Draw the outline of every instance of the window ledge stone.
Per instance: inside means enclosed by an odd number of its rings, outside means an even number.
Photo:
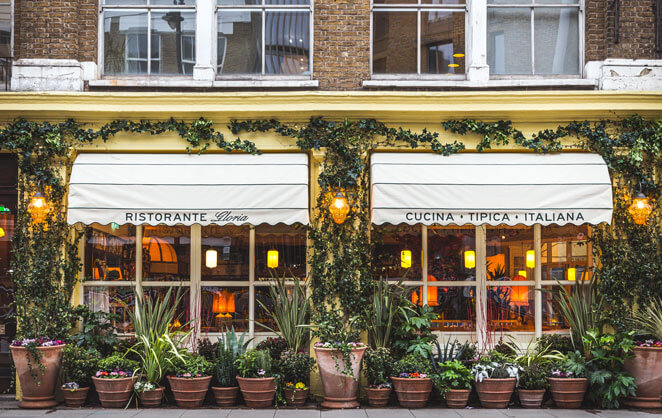
[[[302,79],[238,79],[216,80],[173,79],[159,78],[144,78],[124,79],[118,78],[116,79],[102,79],[89,81],[89,86],[94,87],[143,87],[152,88],[159,87],[182,88],[317,88],[319,84],[318,80]]]
[[[248,79],[238,80],[228,79],[226,80],[217,80],[213,81],[213,87],[230,88],[315,88],[319,87],[319,80],[303,79]]]
[[[479,89],[502,88],[543,87],[595,88],[597,88],[597,80],[592,79],[570,78],[550,78],[548,79],[497,79],[481,81],[457,80],[440,80],[404,79],[378,79],[364,80],[362,84],[364,88],[379,87],[412,88],[456,88]]]

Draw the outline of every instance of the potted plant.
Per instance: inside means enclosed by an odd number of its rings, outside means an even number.
[[[549,385],[547,378],[549,375],[549,368],[543,365],[536,363],[531,363],[533,364],[522,366],[517,390],[521,406],[525,408],[541,408],[544,395]]]
[[[433,375],[433,379],[437,388],[445,399],[448,408],[453,408],[460,409],[466,407],[472,388],[471,384],[473,377],[471,370],[466,367],[463,363],[456,359],[452,361],[447,361],[438,365],[438,373]]]
[[[387,405],[392,389],[392,385],[390,381],[390,377],[393,373],[394,360],[389,349],[384,347],[373,349],[369,347],[366,351],[363,360],[363,368],[367,381],[368,386],[364,388],[368,402],[371,407],[383,407]]]
[[[519,367],[512,363],[508,357],[494,350],[487,356],[482,358],[471,368],[475,378],[475,387],[482,406],[488,408],[502,409],[507,407],[518,379],[519,373]]]
[[[92,378],[102,406],[105,408],[121,408],[126,406],[130,400],[136,378],[135,373],[138,369],[138,362],[130,360],[121,355],[116,353],[99,361],[97,373]]]
[[[575,409],[580,407],[583,401],[588,385],[586,362],[583,356],[577,351],[564,354],[560,354],[558,361],[551,371],[551,375],[548,379],[550,392],[556,405],[561,408],[570,408]]]
[[[201,406],[208,390],[212,378],[211,373],[214,365],[203,357],[198,355],[185,354],[174,363],[174,375],[167,376],[170,387],[178,407],[183,408],[195,408]]]
[[[59,373],[64,345],[63,340],[54,340],[44,337],[33,339],[26,339],[14,340],[10,346],[11,355],[19,381],[22,395],[18,407],[25,408],[47,408],[57,405],[54,394],[56,381]]]
[[[235,362],[239,375],[236,378],[245,401],[246,405],[253,408],[264,408],[272,405],[276,391],[276,385],[275,378],[272,374],[272,361],[269,352],[265,350],[248,350],[237,358]]]
[[[64,382],[61,387],[61,392],[63,396],[65,403],[68,407],[80,407],[84,406],[89,390],[89,387],[92,381],[91,376],[96,372],[98,364],[97,356],[88,352],[86,349],[68,343],[63,350],[63,356],[61,369],[62,373],[61,381]]]
[[[640,308],[633,316],[633,324],[639,335],[653,336],[653,338],[635,342],[634,357],[626,360],[624,369],[633,376],[637,387],[635,396],[628,397],[624,404],[628,406],[647,409],[656,408],[662,408],[662,299],[656,298],[645,308]]]
[[[239,388],[236,378],[238,372],[235,363],[237,357],[245,352],[250,340],[244,342],[246,334],[244,332],[239,338],[232,327],[219,337],[216,349],[212,356],[214,365],[213,374],[214,378],[212,388],[215,400],[218,406],[225,407],[233,406],[236,402]]]
[[[309,384],[310,373],[316,362],[307,353],[303,352],[296,353],[292,352],[284,352],[278,364],[279,370],[284,384],[283,393],[286,403],[290,406],[303,406],[308,396],[309,390],[308,384]]]
[[[429,360],[417,354],[411,353],[406,356],[395,364],[393,368],[394,376],[391,377],[398,400],[401,406],[407,408],[420,408],[425,406],[429,398],[433,383],[430,374],[432,369]]]

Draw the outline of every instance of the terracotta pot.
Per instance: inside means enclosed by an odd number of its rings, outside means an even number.
[[[432,387],[432,380],[429,378],[407,378],[391,377],[398,400],[402,408],[421,408],[426,405],[430,395]]]
[[[210,376],[195,378],[180,378],[173,376],[167,376],[168,380],[170,384],[170,388],[172,392],[178,407],[183,408],[196,408],[201,406],[204,400],[210,384],[212,376]]]
[[[102,407],[107,408],[122,408],[126,407],[131,397],[137,377],[136,376],[128,378],[108,379],[93,377],[92,378],[101,403]]]
[[[540,408],[542,404],[543,398],[546,392],[546,389],[534,390],[518,389],[518,393],[520,402],[523,408]]]
[[[164,387],[160,387],[150,391],[145,391],[139,392],[139,396],[141,403],[143,407],[158,407],[161,405],[163,398],[165,389]]]
[[[342,352],[338,350],[314,347],[319,371],[325,395],[324,400],[320,405],[324,408],[356,408],[360,405],[357,400],[361,362],[364,353],[367,347],[356,348],[351,350],[351,366],[352,376],[348,376],[341,374],[345,366]]]
[[[366,397],[370,406],[373,407],[383,407],[387,406],[392,389],[393,388],[365,388]]]
[[[636,396],[627,398],[625,402],[627,406],[646,409],[662,408],[662,402],[660,398],[662,394],[662,348],[658,347],[634,347],[634,351],[635,357],[625,361],[625,370],[633,376],[637,385]]]
[[[21,394],[21,400],[18,407],[25,408],[48,408],[57,405],[55,398],[55,387],[60,367],[64,345],[59,346],[43,347],[35,348],[41,353],[41,363],[44,367],[43,374],[35,359],[30,356],[30,362],[33,366],[33,372],[31,373],[28,363],[28,353],[26,347],[20,347],[10,346],[12,356],[20,384]],[[38,382],[31,375],[36,374]]]
[[[466,407],[471,391],[470,389],[450,389],[445,395],[446,404],[448,408],[462,409]]]
[[[266,408],[272,405],[275,395],[275,378],[244,378],[237,376],[236,378],[247,406],[253,408]]]
[[[304,406],[308,397],[309,389],[292,389],[284,388],[283,393],[285,400],[288,406],[292,406],[297,407]]]
[[[67,407],[83,407],[86,401],[87,396],[89,391],[89,387],[83,387],[85,388],[73,389],[61,389],[61,392]]]
[[[217,405],[223,407],[230,407],[235,405],[237,398],[239,387],[237,386],[235,387],[212,387],[213,394]]]
[[[576,409],[581,407],[588,385],[588,379],[584,378],[548,378],[550,385],[550,392],[555,403],[560,408],[567,408]]]
[[[503,409],[507,407],[515,387],[516,382],[516,378],[508,378],[498,379],[486,378],[481,382],[476,382],[475,385],[482,407],[488,408]]]

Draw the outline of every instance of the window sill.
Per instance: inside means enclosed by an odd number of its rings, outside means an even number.
[[[458,80],[443,80],[401,79],[397,80],[391,79],[378,79],[364,80],[362,84],[364,88],[379,87],[412,88],[456,88],[479,89],[502,88],[539,87],[555,87],[588,88],[597,88],[597,81],[593,79],[569,78],[551,78],[547,79],[508,79],[480,81]]]
[[[318,80],[302,79],[239,79],[217,80],[212,81],[187,79],[181,78],[156,78],[152,79],[144,78],[133,78],[131,79],[111,79],[89,80],[89,86],[94,87],[142,87],[153,88],[157,87],[176,88],[317,88],[319,84]]]
[[[319,86],[318,80],[304,79],[289,79],[280,78],[278,79],[237,79],[217,80],[213,81],[213,87],[230,88],[315,88]]]

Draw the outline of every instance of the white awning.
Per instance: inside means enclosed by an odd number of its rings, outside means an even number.
[[[376,153],[371,158],[372,181],[372,223],[443,225],[456,224],[488,225],[581,224],[611,223],[612,213],[612,191],[608,168],[600,155],[584,153],[564,153],[551,155],[504,153],[463,153],[446,157],[437,154],[405,153]]]
[[[176,154],[81,154],[75,159],[70,180],[68,222],[96,223],[167,225],[251,224],[308,223],[308,159],[306,154],[268,154],[258,155],[210,154],[198,155]]]

